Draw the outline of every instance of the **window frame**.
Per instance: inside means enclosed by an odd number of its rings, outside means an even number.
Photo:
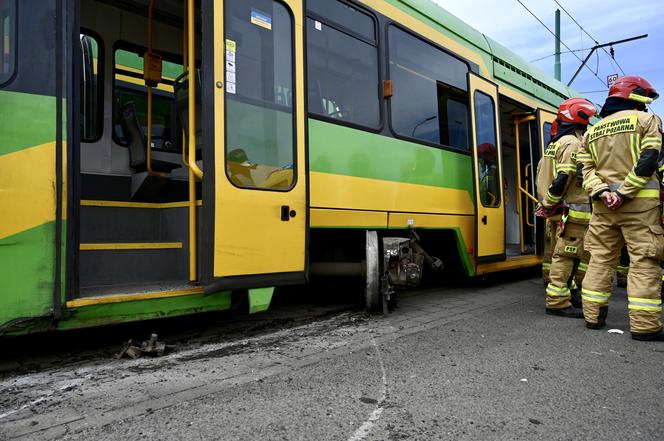
[[[296,22],[295,17],[290,5],[281,0],[272,0],[273,2],[281,4],[286,10],[290,18],[291,42],[291,63],[292,95],[293,99],[292,106],[292,139],[293,179],[289,187],[285,189],[257,187],[250,187],[240,186],[235,183],[229,174],[228,159],[229,149],[227,123],[228,118],[227,114],[228,110],[228,93],[224,84],[223,94],[224,104],[223,120],[224,128],[224,174],[228,182],[233,186],[240,190],[261,191],[285,193],[291,192],[298,184],[298,179],[299,167],[301,166],[307,169],[307,163],[299,165],[298,150],[299,145],[298,128],[298,102],[297,63],[297,47]],[[225,9],[228,2],[224,2],[223,25],[224,32],[222,44],[226,43],[226,31],[229,27],[228,19],[229,15]],[[304,66],[303,69],[305,71],[304,80],[305,86],[307,81],[306,74],[306,40],[302,49]],[[238,98],[236,94],[234,99],[241,102],[252,102],[254,101],[243,97]],[[301,142],[306,143],[307,133],[306,121],[304,121],[304,138]],[[307,98],[305,93],[304,100],[304,113],[306,118],[307,112]],[[307,146],[303,146],[305,151],[304,162],[308,161],[306,150]],[[225,63],[220,63],[224,65],[223,73],[225,82]],[[277,106],[265,106],[268,108],[274,108]]]
[[[479,143],[477,129],[478,118],[477,109],[475,106],[475,95],[480,94],[488,98],[492,104],[494,125],[494,144],[496,147],[497,154],[496,159],[496,164],[498,172],[498,196],[497,205],[485,205],[482,200],[481,189],[481,183],[479,177],[476,180],[480,188],[478,188],[479,200],[483,207],[491,209],[500,208],[503,204],[503,198],[501,186],[503,185],[502,174],[502,146],[498,146],[499,127],[496,123],[495,118],[498,111],[497,103],[494,97],[482,91],[475,89],[471,95],[473,109],[475,110],[475,123],[472,127],[472,152],[479,172],[479,156],[475,154]]]
[[[471,66],[467,60],[448,50],[427,38],[416,33],[396,22],[390,21],[386,26],[385,58],[386,74],[387,80],[392,80],[390,67],[391,53],[389,33],[391,27],[396,28],[413,37],[456,59],[464,64],[467,68],[466,76],[467,98],[466,102],[467,108],[467,121],[471,123],[472,119],[471,111],[472,99],[468,77],[468,73],[473,72]],[[472,133],[469,129],[468,139],[469,145],[468,149],[462,149],[452,146],[436,143],[429,142],[424,140],[397,133],[393,126],[392,96],[388,104],[388,124],[390,133],[394,138],[453,152],[472,156],[474,150]],[[461,102],[460,99],[455,101]]]
[[[11,70],[3,81],[0,76],[0,88],[3,88],[11,83],[16,78],[18,69],[18,48],[19,50],[18,40],[19,0],[7,0],[11,5],[9,11],[10,11],[9,20],[10,29],[9,33],[10,39],[10,46],[12,50],[10,54],[10,58],[13,58],[11,65]],[[0,38],[3,38],[1,34]]]
[[[353,1],[343,0],[335,0],[361,12],[367,15],[373,20],[374,26],[375,41],[372,42],[356,32],[340,23],[328,20],[315,12],[308,9],[305,12],[305,57],[304,61],[306,74],[305,79],[307,90],[305,94],[305,104],[306,114],[308,118],[369,132],[374,133],[380,133],[384,131],[386,115],[382,87],[383,81],[387,78],[385,73],[382,68],[383,64],[381,59],[385,53],[381,50],[383,46],[380,22],[378,15],[373,10],[368,8]],[[316,114],[309,111],[308,98],[308,83],[309,79],[308,58],[308,45],[306,35],[306,21],[310,18],[320,22],[340,32],[357,39],[375,48],[377,56],[377,81],[376,86],[378,94],[378,114],[379,120],[377,126],[373,127]]]
[[[112,140],[115,145],[126,148],[127,144],[122,143],[118,138],[115,128],[116,122],[115,117],[117,109],[115,79],[117,70],[115,60],[117,51],[122,50],[135,53],[141,57],[147,51],[147,47],[121,40],[114,41],[112,51],[112,70],[111,75],[112,81],[111,90],[112,105],[111,114]],[[171,63],[182,64],[182,56],[160,50],[152,50],[162,56],[163,60]],[[199,63],[197,59],[196,64],[196,69],[200,69]],[[165,151],[162,149],[154,149],[153,147],[152,151]],[[161,91],[154,91],[157,96]],[[180,153],[181,149],[176,151]],[[135,87],[141,87],[137,85]]]
[[[87,28],[81,27],[79,30],[79,34],[83,34],[91,37],[96,40],[98,47],[97,72],[97,78],[98,92],[97,90],[98,109],[97,124],[99,128],[97,136],[95,138],[85,139],[80,135],[80,143],[93,143],[97,142],[103,137],[104,129],[104,103],[105,75],[105,63],[106,59],[105,44],[100,34]],[[81,104],[80,95],[79,97],[79,107]],[[113,109],[115,105],[113,102]],[[82,64],[82,58],[80,61]]]

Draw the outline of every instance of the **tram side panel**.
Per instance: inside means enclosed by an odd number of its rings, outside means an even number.
[[[65,148],[65,141],[58,142],[57,123],[57,80],[57,56],[63,53],[61,34],[55,31],[58,23],[55,0],[22,0],[2,2],[3,45],[3,61],[0,65],[0,210],[3,214],[0,218],[0,330],[10,323],[33,317],[51,316],[53,311],[56,275],[56,226],[57,194],[61,189],[63,172],[59,178],[56,169],[56,147]],[[63,110],[61,115],[63,128],[65,124]],[[63,129],[62,138],[66,136]]]

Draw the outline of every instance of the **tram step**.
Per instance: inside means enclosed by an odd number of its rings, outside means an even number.
[[[188,233],[188,209],[185,203],[152,204],[148,203],[128,203],[100,201],[82,201],[80,209],[80,239],[81,243],[92,242],[142,242],[181,241],[186,242]]]
[[[81,256],[79,278],[81,291],[84,292],[86,288],[94,287],[171,281],[186,280],[188,267],[188,256],[187,251],[182,242],[160,242],[146,243],[131,242],[109,243],[82,243],[80,247]]]

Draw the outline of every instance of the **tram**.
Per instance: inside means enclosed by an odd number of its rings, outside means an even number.
[[[420,279],[441,270],[446,277],[471,276],[541,264],[544,229],[534,216],[534,170],[549,136],[556,106],[575,93],[428,0],[0,0],[0,334],[9,335],[52,329],[69,329],[228,309],[242,301],[252,314],[267,309],[276,286],[305,283],[315,275],[361,275],[366,279],[366,306],[381,311],[398,290],[418,285]]]

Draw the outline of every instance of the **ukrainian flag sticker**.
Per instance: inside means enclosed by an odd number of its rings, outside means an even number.
[[[269,16],[257,10],[252,8],[251,13],[251,23],[269,30],[272,30],[272,18]]]

